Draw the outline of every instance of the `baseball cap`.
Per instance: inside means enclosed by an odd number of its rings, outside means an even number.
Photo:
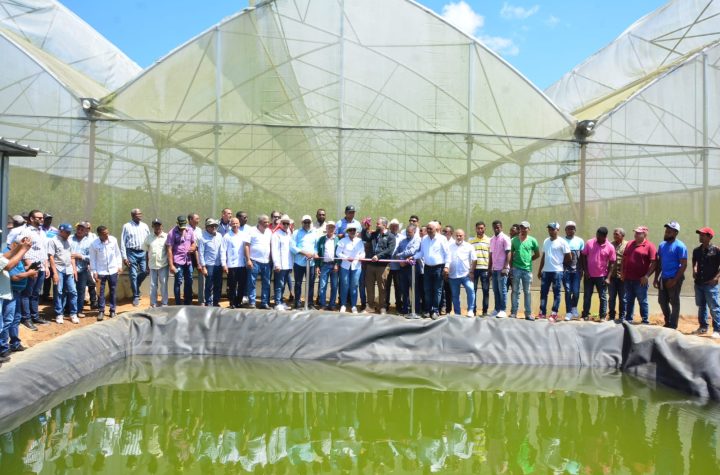
[[[25,219],[20,215],[13,215],[12,218],[13,223],[15,226],[19,226],[25,223]]]
[[[162,223],[160,219],[159,218],[155,218],[154,220],[153,218],[152,225],[162,225]]]
[[[330,220],[328,221],[326,221],[326,226],[331,226],[336,227],[336,223],[334,221]]]
[[[49,218],[53,218],[53,215],[50,213],[44,213],[43,218],[45,219]]]
[[[520,223],[520,227],[529,228],[531,228],[531,226],[529,222],[527,221],[523,221]]]
[[[217,226],[219,225],[218,221],[213,218],[207,218],[205,222],[205,226]]]
[[[634,229],[635,234],[636,233],[643,233],[647,234],[649,231],[648,227],[646,226],[639,226]]]
[[[680,232],[680,226],[678,222],[676,221],[670,221],[663,226],[666,228],[668,228],[676,230],[676,231]]]
[[[347,205],[345,209],[345,212],[355,212],[356,210],[354,205]]]
[[[551,222],[547,224],[547,228],[549,228],[559,230],[560,228],[560,224],[557,222]],[[524,227],[529,227],[529,223],[528,222],[528,226],[526,226]]]
[[[59,231],[72,232],[73,229],[71,224],[69,223],[63,223],[58,227]]]
[[[708,227],[702,227],[704,228],[697,229],[696,232],[698,234],[707,234],[711,236],[712,237],[714,237],[714,232],[712,228]]]
[[[287,214],[283,214],[285,215],[282,215],[279,221],[282,223],[282,222],[286,222],[290,223],[292,221],[288,215]]]
[[[312,219],[310,215],[303,215],[302,219],[300,220],[303,222],[307,221],[311,221],[312,223]]]
[[[86,221],[81,221],[76,224],[76,227],[82,227],[88,229],[90,228],[90,223],[89,223]]]
[[[351,223],[347,225],[346,230],[346,231],[352,229],[357,231],[358,228],[356,224],[355,223]]]
[[[177,217],[177,222],[178,228],[183,229],[185,229],[187,226],[187,219],[186,217],[181,215]]]
[[[565,226],[565,228],[572,226],[573,227],[577,227],[576,223],[574,221],[568,220],[570,221],[566,221]]]

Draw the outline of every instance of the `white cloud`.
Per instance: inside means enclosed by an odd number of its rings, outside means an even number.
[[[512,39],[503,37],[493,36],[481,36],[479,39],[489,48],[501,55],[510,56],[517,56],[519,53],[519,48]]]
[[[442,13],[442,17],[462,31],[470,35],[475,36],[480,28],[484,26],[484,17],[475,12],[464,0],[457,2],[449,3],[443,6]]]
[[[551,28],[555,28],[560,22],[561,20],[557,17],[551,14],[545,22],[546,25]]]
[[[463,0],[452,2],[444,5],[442,9],[442,17],[462,31],[472,36],[476,37],[488,47],[499,54],[509,56],[515,56],[519,54],[519,48],[512,39],[503,37],[486,35],[480,34],[485,22],[485,17],[472,10],[474,9]]]
[[[506,19],[518,19],[522,20],[527,18],[535,14],[539,11],[540,7],[539,5],[534,5],[530,8],[526,8],[519,6],[515,6],[508,3],[504,3],[500,13],[501,16]]]

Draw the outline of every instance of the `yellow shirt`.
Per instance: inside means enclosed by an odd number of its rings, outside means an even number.
[[[163,232],[157,237],[153,232],[144,240],[143,248],[148,254],[149,269],[157,270],[168,266],[168,258],[166,246],[167,233]]]
[[[488,270],[489,260],[490,237],[484,235],[481,239],[476,236],[472,238],[467,241],[475,248],[476,258],[476,269]]]

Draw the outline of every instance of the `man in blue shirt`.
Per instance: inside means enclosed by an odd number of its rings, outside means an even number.
[[[680,294],[685,272],[687,265],[687,249],[685,244],[676,238],[680,230],[680,226],[675,220],[665,224],[664,241],[658,246],[658,265],[655,272],[654,287],[658,289],[658,301],[665,319],[664,327],[677,329],[680,309]]]
[[[293,256],[293,271],[295,282],[294,286],[295,308],[297,309],[301,307],[302,285],[306,272],[308,262],[310,265],[309,271],[307,277],[309,281],[309,292],[305,299],[309,308],[313,308],[313,302],[315,275],[314,260],[317,256],[316,249],[319,236],[312,227],[312,218],[308,215],[302,216],[302,227],[294,232],[291,238],[290,245],[290,249]]]

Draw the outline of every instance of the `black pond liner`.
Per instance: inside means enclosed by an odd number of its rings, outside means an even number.
[[[562,389],[614,394],[623,393],[620,372],[639,378],[647,383],[663,385],[702,399],[720,400],[720,346],[699,338],[688,338],[670,329],[626,324],[573,322],[554,324],[511,319],[448,317],[437,320],[408,321],[394,316],[340,314],[311,311],[284,312],[193,307],[167,307],[159,309],[130,313],[116,319],[73,331],[24,353],[14,354],[13,363],[0,368],[0,427],[8,431],[39,412],[70,397],[104,384],[132,380],[150,373],[176,382],[172,367],[166,371],[142,356],[234,356],[238,370],[219,371],[229,381],[246,372],[236,384],[264,388],[279,383],[273,375],[278,362],[257,359],[293,360],[295,378],[287,382],[287,371],[283,371],[283,388],[289,384],[310,390],[322,388],[322,381],[331,381],[332,387],[365,388],[382,387],[383,372],[411,386],[437,387],[436,380],[457,387],[469,384],[490,389],[539,390]],[[493,370],[493,365],[517,365],[512,369]],[[184,371],[198,364],[179,362]],[[443,363],[449,366],[429,365],[423,370],[423,363]],[[210,386],[232,384],[214,380]],[[313,375],[321,375],[320,382],[312,383]],[[202,380],[191,384],[203,386]]]

